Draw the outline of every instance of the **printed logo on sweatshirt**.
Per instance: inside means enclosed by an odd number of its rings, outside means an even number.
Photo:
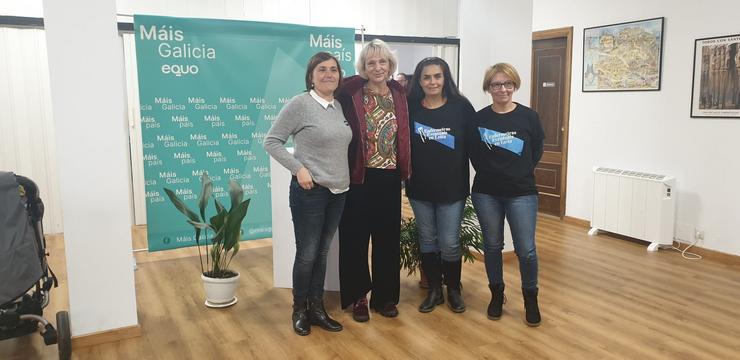
[[[454,135],[450,134],[450,128],[441,128],[437,129],[415,122],[414,125],[415,129],[415,133],[420,136],[422,142],[425,143],[430,140],[438,142],[443,145],[451,149],[455,150],[455,139]]]
[[[516,155],[521,156],[524,144],[524,141],[516,137],[516,131],[502,133],[482,127],[479,127],[480,138],[482,142],[484,142],[491,151],[494,146],[510,151]]]

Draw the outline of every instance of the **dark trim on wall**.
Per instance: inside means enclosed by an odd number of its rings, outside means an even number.
[[[27,17],[5,16],[0,16],[0,26],[19,27],[23,27],[44,28],[44,19],[42,18]],[[127,22],[118,22],[117,27],[119,31],[124,31],[133,32],[133,23]]]
[[[134,31],[134,26],[133,22],[118,22],[118,29],[119,31],[132,32]]]
[[[43,18],[26,17],[10,16],[0,16],[0,26],[26,27],[30,27],[43,28],[44,24]]]
[[[366,40],[378,39],[382,40],[386,42],[405,43],[435,44],[454,45],[460,45],[460,39],[454,38],[428,37],[402,36],[380,35],[368,34],[364,34]],[[355,41],[362,41],[362,34],[355,34]]]

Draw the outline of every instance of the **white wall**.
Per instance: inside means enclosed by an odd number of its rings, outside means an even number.
[[[66,263],[72,336],[77,336],[102,331],[136,325],[137,320],[132,251],[128,154],[128,135],[125,116],[125,97],[124,68],[120,41],[115,21],[115,0],[69,0],[64,2],[44,0],[44,14],[49,70],[49,80],[55,130],[61,194],[63,203]]]
[[[570,26],[574,26],[568,181],[566,215],[584,219],[591,219],[592,189],[592,167],[597,165],[667,174],[677,177],[677,237],[693,241],[693,228],[705,230],[705,241],[699,245],[709,249],[740,255],[737,223],[740,218],[740,197],[737,184],[740,177],[740,163],[736,159],[740,149],[740,119],[695,119],[689,117],[692,77],[694,40],[698,38],[737,34],[740,9],[740,1],[708,0],[698,3],[665,0],[643,1],[639,0],[609,1],[577,0],[562,1],[534,0],[533,30],[541,30]],[[661,90],[653,92],[581,93],[583,28],[665,16],[663,60]]]
[[[62,231],[62,213],[55,148],[54,123],[50,108],[49,77],[44,30],[28,28],[0,28],[0,170],[13,172],[30,178],[38,185],[41,197],[45,205],[43,228],[46,233],[57,233]]]
[[[513,1],[505,0],[460,0],[460,72],[459,87],[477,110],[492,103],[489,93],[483,92],[482,83],[485,71],[495,63],[504,62],[510,63],[517,69],[524,84],[514,95],[514,100],[525,105],[529,104],[530,92],[528,84],[531,74],[531,28],[532,0]],[[513,245],[507,221],[505,225],[504,251],[513,251]],[[471,165],[471,181],[475,173]]]
[[[506,62],[511,64],[517,69],[524,84],[514,95],[514,100],[525,105],[529,105],[530,87],[527,85],[531,76],[531,58],[532,0],[515,1],[495,0],[461,0],[459,13],[461,18],[460,25],[460,78],[459,85],[462,91],[470,100],[477,110],[492,103],[490,95],[482,91],[482,82],[485,71],[494,64],[500,62]]]
[[[38,18],[43,17],[43,8],[41,0],[2,0],[0,3],[0,15],[8,16],[29,17],[34,17]]]
[[[234,19],[290,23],[323,26],[332,26],[358,28],[364,25],[367,33],[382,35],[424,36],[435,37],[456,36],[458,24],[457,0],[375,0],[371,1],[361,0],[229,0],[118,0],[118,10],[120,14],[143,14],[188,17]]]

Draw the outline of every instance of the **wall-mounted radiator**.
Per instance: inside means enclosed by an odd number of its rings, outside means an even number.
[[[597,167],[593,169],[594,179],[593,208],[590,235],[598,234],[598,229],[650,242],[647,251],[657,251],[660,246],[672,246],[674,234],[675,208],[675,194],[673,190],[675,178],[668,176],[616,169]]]

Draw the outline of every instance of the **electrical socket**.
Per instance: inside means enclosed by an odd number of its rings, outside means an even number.
[[[704,240],[704,235],[705,235],[703,230],[695,229],[694,236],[695,239],[698,240]]]

